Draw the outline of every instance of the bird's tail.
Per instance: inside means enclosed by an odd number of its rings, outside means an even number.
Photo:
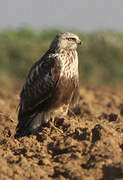
[[[19,122],[16,128],[16,132],[14,137],[17,138],[24,136],[27,136],[34,133],[41,127],[43,120],[43,118],[42,113],[38,113],[36,114],[35,114],[31,116],[27,116],[19,119]]]

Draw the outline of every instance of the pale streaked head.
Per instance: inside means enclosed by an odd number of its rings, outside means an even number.
[[[77,48],[77,46],[81,44],[81,41],[78,36],[70,32],[64,32],[62,33],[61,33],[57,35],[56,36],[52,42],[50,48],[55,49],[65,49],[70,50],[74,49],[73,50]]]

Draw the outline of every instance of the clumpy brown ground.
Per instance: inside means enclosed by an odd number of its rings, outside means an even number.
[[[74,111],[74,113],[70,112],[68,117],[64,120],[62,119],[56,122],[56,126],[63,131],[62,135],[58,130],[51,127],[45,127],[37,134],[27,137],[23,137],[19,139],[14,139],[15,128],[17,123],[17,114],[16,110],[19,98],[18,96],[19,90],[13,90],[9,91],[5,89],[0,89],[0,180],[35,180],[44,179],[49,180],[53,179],[64,180],[114,180],[123,179],[123,87],[106,87],[88,86],[88,85],[81,88],[81,97],[79,105]]]

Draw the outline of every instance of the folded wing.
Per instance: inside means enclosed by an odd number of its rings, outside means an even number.
[[[20,100],[18,118],[19,122],[18,122],[16,134],[15,136],[18,134],[23,134],[23,135],[30,131],[31,129],[35,129],[32,126],[37,128],[37,126],[40,126],[40,118],[39,114],[46,109],[49,104],[54,92],[54,90],[56,86],[59,79],[60,71],[60,64],[57,56],[51,55],[53,56],[48,56],[36,62],[31,69],[28,75],[24,86],[20,95]],[[35,123],[39,124],[35,127],[34,125]]]

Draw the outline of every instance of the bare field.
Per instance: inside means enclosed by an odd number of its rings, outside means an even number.
[[[17,123],[17,114],[16,109],[18,104],[19,96],[19,90],[9,90],[0,88],[0,180],[35,180],[44,179],[49,180],[53,179],[64,180],[114,180],[123,179],[123,87],[113,86],[115,87],[101,87],[93,85],[85,85],[81,89],[81,96],[79,106],[74,111],[74,113],[70,112],[68,117],[66,119],[55,122],[57,127],[63,131],[62,135],[58,130],[48,126],[43,128],[39,133],[27,137],[23,137],[19,139],[14,139],[15,128]]]

